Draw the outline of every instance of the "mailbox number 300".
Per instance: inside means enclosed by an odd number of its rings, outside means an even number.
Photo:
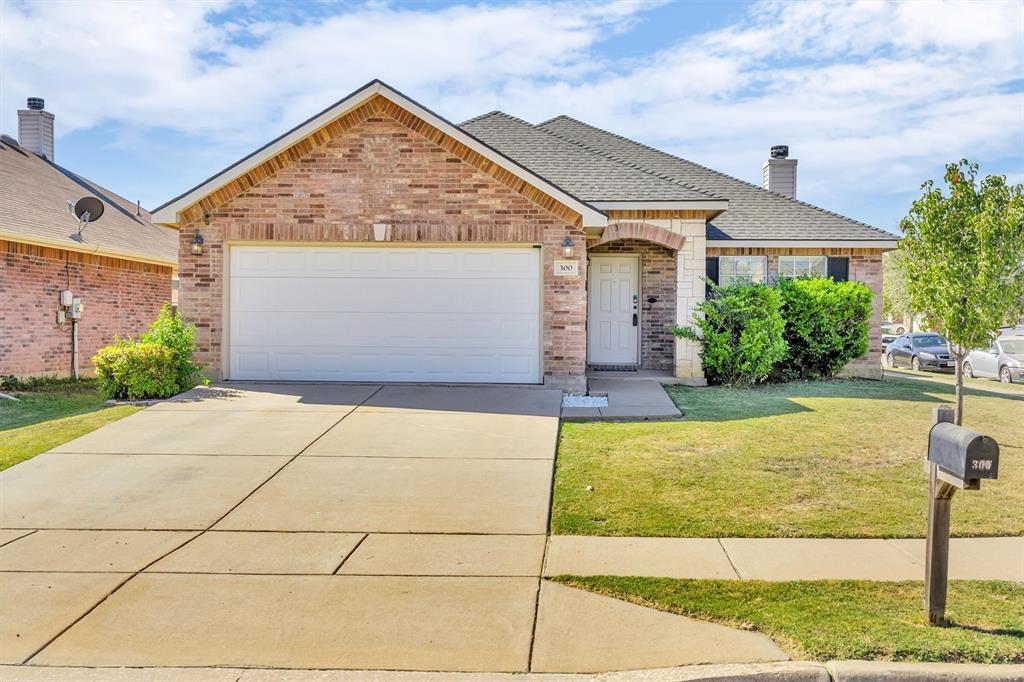
[[[972,460],[972,469],[977,471],[978,470],[983,470],[987,471],[992,469],[992,460],[986,459],[981,460],[977,459]]]

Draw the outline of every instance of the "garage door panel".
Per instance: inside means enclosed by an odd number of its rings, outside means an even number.
[[[453,307],[459,307],[468,314],[481,309],[494,308],[509,312],[536,315],[539,295],[530,282],[517,279],[468,280],[460,279],[433,279],[421,280],[399,279],[309,278],[262,278],[233,276],[231,288],[232,311],[245,312],[284,311],[356,313],[383,310],[399,314],[451,312]]]
[[[279,349],[269,353],[239,349],[233,356],[232,376],[236,379],[311,380],[324,381],[394,381],[507,382],[527,383],[535,381],[537,362],[533,354],[497,349],[492,352],[431,352],[414,349],[387,348],[374,351],[333,352],[328,353],[306,348]]]
[[[231,251],[230,318],[230,377],[236,379],[419,381],[538,382],[540,378],[540,250],[523,248],[233,247]]]
[[[427,342],[432,346],[447,348],[497,347],[515,349],[535,349],[540,326],[535,315],[508,315],[442,316],[423,314],[397,316],[385,313],[326,313],[312,317],[294,312],[237,312],[232,316],[231,333],[234,348],[259,345],[352,348],[363,346],[418,347]]]

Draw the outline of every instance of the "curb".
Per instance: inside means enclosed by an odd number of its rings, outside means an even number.
[[[138,682],[158,679],[164,682],[554,682],[1021,682],[1024,678],[1024,665],[999,665],[852,661],[798,662],[757,664],[716,664],[602,673],[598,674],[405,672],[393,671],[214,668],[100,668],[0,665],[0,681],[37,682],[69,681],[82,682]]]
[[[1021,682],[1024,678],[1024,665],[986,664],[909,663],[874,662],[870,661],[829,661],[826,665],[833,682]]]

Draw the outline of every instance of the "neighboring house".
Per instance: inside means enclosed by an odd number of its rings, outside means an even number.
[[[896,245],[894,235],[795,200],[796,164],[778,149],[764,167],[766,190],[563,116],[535,126],[496,111],[456,126],[376,80],[153,212],[155,222],[180,228],[181,312],[198,326],[199,358],[215,376],[232,379],[541,383],[576,391],[585,389],[588,366],[661,369],[703,384],[698,346],[672,337],[672,324],[688,324],[705,293],[704,274],[723,283],[814,273],[865,281],[876,293],[870,352],[851,369],[879,376],[882,253]]]
[[[130,201],[54,163],[53,114],[44,110],[42,99],[31,98],[28,109],[19,111],[19,142],[7,136],[0,137],[0,375],[68,375],[72,369],[71,321],[57,325],[57,314],[61,307],[60,292],[69,289],[84,307],[78,326],[80,367],[84,373],[92,370],[90,359],[97,349],[110,343],[115,334],[136,335],[143,332],[172,294],[172,274],[177,268],[177,231],[150,223],[149,213]],[[105,207],[102,216],[79,231],[80,222],[68,207],[87,195],[98,198]]]

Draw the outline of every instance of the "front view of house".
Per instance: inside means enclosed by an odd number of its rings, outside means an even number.
[[[563,116],[535,126],[497,111],[454,125],[376,80],[154,212],[154,221],[180,230],[180,306],[183,316],[198,327],[198,358],[211,376],[236,380],[357,381],[545,384],[574,391],[585,390],[587,369],[658,369],[702,384],[699,348],[670,334],[674,323],[687,324],[705,293],[704,276],[722,283],[814,274],[865,281],[876,293],[870,353],[850,367],[856,372],[878,372],[882,253],[896,246],[893,235],[795,200],[797,162],[777,148],[764,166],[766,190]]]

